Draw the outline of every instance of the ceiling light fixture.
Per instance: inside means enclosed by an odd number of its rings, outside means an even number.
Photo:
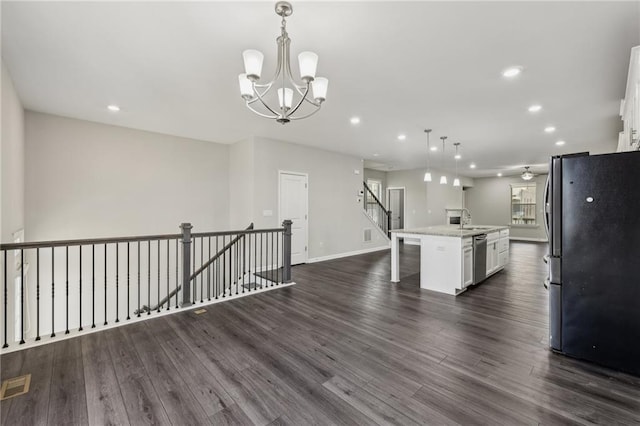
[[[458,176],[458,159],[461,157],[458,153],[458,151],[460,143],[454,143],[456,153],[454,157],[456,161],[455,162],[455,166],[456,176],[453,182],[453,186],[456,187],[462,186],[460,184],[460,180]]]
[[[293,13],[291,4],[285,1],[278,1],[275,6],[275,13],[282,17],[281,26],[281,35],[277,38],[278,52],[278,61],[275,75],[269,83],[258,83],[261,76],[264,55],[256,50],[245,50],[243,54],[245,73],[238,75],[241,96],[245,101],[248,108],[259,116],[275,120],[281,124],[285,124],[292,120],[303,119],[315,114],[321,107],[326,98],[328,83],[328,79],[321,77],[316,77],[318,55],[312,52],[301,52],[298,56],[300,75],[303,84],[299,85],[293,80],[290,62],[290,39],[286,30],[286,18]],[[294,116],[305,102],[313,107],[313,111]],[[273,87],[277,87],[277,107],[274,95],[267,97]],[[294,105],[294,90],[298,93],[299,98]],[[257,110],[255,105],[263,111]]]
[[[445,141],[447,138],[447,136],[443,136],[439,138],[442,140],[442,147],[443,145],[442,152],[442,168],[444,168],[444,157],[445,145]],[[442,174],[440,178],[440,184],[447,184],[447,179],[446,175]]]
[[[475,169],[476,168],[476,164],[472,163],[468,166],[472,169]]]
[[[355,125],[360,123],[360,121],[361,121],[359,117],[352,117],[350,120],[351,124]]]
[[[430,143],[429,136],[432,129],[425,129],[424,132],[426,133],[427,137],[427,166],[426,171],[424,175],[424,182],[431,182],[432,178],[429,167],[429,159]]]
[[[544,129],[544,131],[547,133],[552,133],[557,129],[553,126],[549,126]]]
[[[112,104],[113,105],[108,105],[107,108],[109,111],[116,112],[120,111],[120,107]]]
[[[525,166],[525,171],[522,173],[521,178],[526,181],[528,181],[532,179],[535,175],[528,169],[530,168],[529,166]]]
[[[501,73],[505,77],[512,78],[518,75],[522,72],[522,67],[518,66],[514,66],[508,68]]]
[[[498,173],[497,174],[498,177],[502,177],[504,175],[500,172]]]
[[[533,105],[528,108],[529,113],[530,112],[539,112],[542,108],[542,106],[540,105]]]
[[[437,146],[433,146],[429,149],[434,152],[437,151],[438,147],[437,149]]]
[[[399,134],[397,138],[398,140],[402,141],[406,140],[406,135],[404,134]]]
[[[565,141],[564,140],[560,140],[554,143],[556,144],[554,145],[561,146],[565,144]]]

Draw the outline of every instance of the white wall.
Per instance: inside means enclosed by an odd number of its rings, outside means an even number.
[[[229,226],[229,146],[159,134],[27,111],[26,117],[26,171],[25,198],[27,240],[38,240],[124,236],[179,232],[178,225],[183,222],[192,222],[195,231],[226,230]]]
[[[357,157],[269,139],[255,137],[254,219],[257,227],[270,227],[281,226],[278,222],[278,170],[304,173],[308,174],[309,196],[309,251],[308,255],[310,259],[335,255],[387,245],[387,241],[377,232],[372,233],[374,241],[363,243],[363,230],[374,226],[364,214],[362,203],[357,201],[358,192],[362,189],[363,172],[361,159]],[[273,210],[273,217],[262,217],[263,210]]]
[[[24,152],[24,111],[16,92],[10,74],[2,62],[1,81],[1,148],[0,152],[1,160],[1,207],[0,212],[1,242],[13,242],[12,233],[24,228],[24,167],[25,163]]]
[[[405,187],[405,229],[437,225],[445,225],[445,208],[462,208],[463,187],[452,187],[454,175],[448,174],[448,185],[439,185],[439,178],[441,174],[438,170],[432,169],[433,182],[428,183],[424,182],[424,169],[387,171],[387,187]],[[462,185],[466,187],[474,184],[473,179],[461,177]]]
[[[233,230],[246,228],[254,219],[254,167],[255,163],[254,148],[254,140],[252,136],[250,139],[238,142],[230,146],[229,177],[229,212],[230,216],[229,221],[230,226]]]
[[[524,183],[520,176],[498,177],[476,178],[474,187],[467,191],[467,206],[473,217],[473,223],[492,225],[510,225],[511,193],[510,183]],[[537,175],[532,181],[537,184],[536,194],[537,202],[536,226],[530,227],[519,225],[512,225],[509,237],[546,241],[546,232],[544,226],[544,206],[543,196],[547,175]]]

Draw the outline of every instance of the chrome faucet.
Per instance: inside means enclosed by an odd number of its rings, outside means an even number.
[[[460,229],[464,229],[464,225],[468,225],[471,221],[471,215],[468,209],[464,208],[461,211]]]

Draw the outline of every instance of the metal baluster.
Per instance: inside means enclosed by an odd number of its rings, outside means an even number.
[[[131,243],[127,242],[127,316],[126,320],[130,320],[130,244]]]
[[[54,255],[55,249],[56,248],[52,247],[52,272],[51,276],[52,282],[52,317],[51,328],[52,332],[51,337],[55,337],[55,327],[54,323],[55,317],[54,313],[55,307],[55,276],[54,272],[55,270],[55,266]]]
[[[210,277],[211,269],[211,263],[207,268],[207,287],[208,301],[211,301],[211,275]],[[208,240],[208,258],[211,259],[211,238],[209,235]]]
[[[261,232],[259,233],[260,239],[260,258],[261,272],[264,276],[264,259],[263,240],[263,233]],[[261,290],[264,284],[264,279],[265,278],[261,277],[262,282],[261,283]]]
[[[248,253],[249,259],[248,257],[249,277],[249,283],[248,290],[250,293],[251,289],[251,239],[253,234],[248,234],[249,241],[248,244]]]
[[[193,248],[191,254],[192,252],[192,266],[191,273],[195,272],[195,264],[196,252],[197,238],[193,238]],[[197,293],[197,277],[196,277],[192,286],[192,303],[196,303]]]
[[[246,267],[246,245],[245,241],[246,237],[247,234],[243,234],[242,241],[242,293],[245,293],[245,287]]]
[[[148,240],[148,300],[147,311],[147,315],[151,315],[151,306],[150,302],[151,298],[150,293],[150,289],[151,283],[150,285],[151,275],[151,240]]]
[[[96,327],[95,322],[95,244],[92,244],[92,327],[90,328],[94,328]]]
[[[215,299],[217,300],[219,296],[218,284],[219,282],[219,257],[217,257],[215,261],[214,278],[214,287]],[[219,252],[219,236],[216,236],[216,256],[218,256]]]
[[[137,296],[137,302],[138,307],[137,312],[137,317],[140,318],[141,314],[141,304],[140,306],[141,300],[141,260],[140,245],[140,241],[137,241],[137,288],[138,292]]]
[[[105,242],[104,247],[104,291],[104,316],[105,318],[104,325],[108,325],[107,318],[107,245]]]
[[[238,295],[238,288],[240,277],[240,271],[239,250],[239,241],[241,240],[236,240],[234,244],[235,248],[235,279],[236,291],[236,295]],[[240,236],[236,235],[236,238]]]
[[[276,271],[276,284],[280,284],[280,258],[279,253],[280,253],[279,249],[280,245],[280,233],[276,231],[275,235],[276,241]]]
[[[40,341],[40,263],[39,248],[36,248],[36,267],[37,289],[36,297],[37,301],[37,310],[36,314],[37,318],[36,323],[37,328],[35,341]],[[5,311],[6,313],[6,306]]]
[[[69,279],[68,274],[69,268],[69,264],[68,260],[69,256],[69,247],[65,246],[65,269],[66,291],[66,327],[65,334],[70,334],[69,327]]]
[[[82,323],[82,245],[79,245],[79,330],[77,331],[81,331],[83,330]]]
[[[176,304],[175,308],[178,309],[179,307],[179,301],[178,296],[179,290],[178,292],[179,274],[179,239],[176,239],[176,283],[175,281],[176,289],[175,295],[176,299]]]
[[[200,303],[203,303],[203,293],[204,295],[203,288],[203,282],[204,274],[205,273],[201,272],[200,281]],[[203,249],[204,245],[204,237],[200,237],[201,251],[201,262],[200,266],[204,265]]]
[[[119,243],[115,243],[116,253],[116,269],[115,273],[116,279],[116,318],[115,322],[118,323],[119,321]]]
[[[7,251],[4,251],[4,269],[3,267],[4,273],[4,341],[3,348],[7,348],[8,346],[7,330],[8,318],[7,316],[8,298],[7,271]]]
[[[274,265],[273,256],[274,258],[274,233],[272,232],[270,232],[271,236],[271,253],[270,251],[271,257],[271,267],[275,266]],[[271,277],[272,281],[271,282],[271,286],[275,285],[274,284],[273,279],[273,271],[272,269]]]
[[[21,330],[21,337],[20,344],[25,344],[24,335],[24,251],[22,248],[20,251],[20,259],[21,265],[20,269],[21,287],[21,305],[20,309],[21,317],[21,322],[20,326]]]
[[[166,269],[167,277],[167,312],[168,310],[169,312],[171,303],[170,298],[170,240],[167,240],[167,271]]]
[[[157,281],[158,287],[157,298],[158,302],[157,307],[157,312],[160,312],[160,304],[161,296],[160,298],[161,293],[160,286],[161,282],[160,267],[160,240],[157,240]]]

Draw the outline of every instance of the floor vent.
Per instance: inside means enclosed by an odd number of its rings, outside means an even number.
[[[29,391],[30,382],[31,378],[31,374],[21,376],[5,380],[2,384],[0,392],[0,400],[3,400],[17,396],[25,394]]]
[[[198,315],[202,314],[206,312],[206,309],[198,309],[193,312],[197,315]]]
[[[363,241],[366,242],[370,242],[372,239],[372,229],[370,228],[365,228],[363,234]]]

